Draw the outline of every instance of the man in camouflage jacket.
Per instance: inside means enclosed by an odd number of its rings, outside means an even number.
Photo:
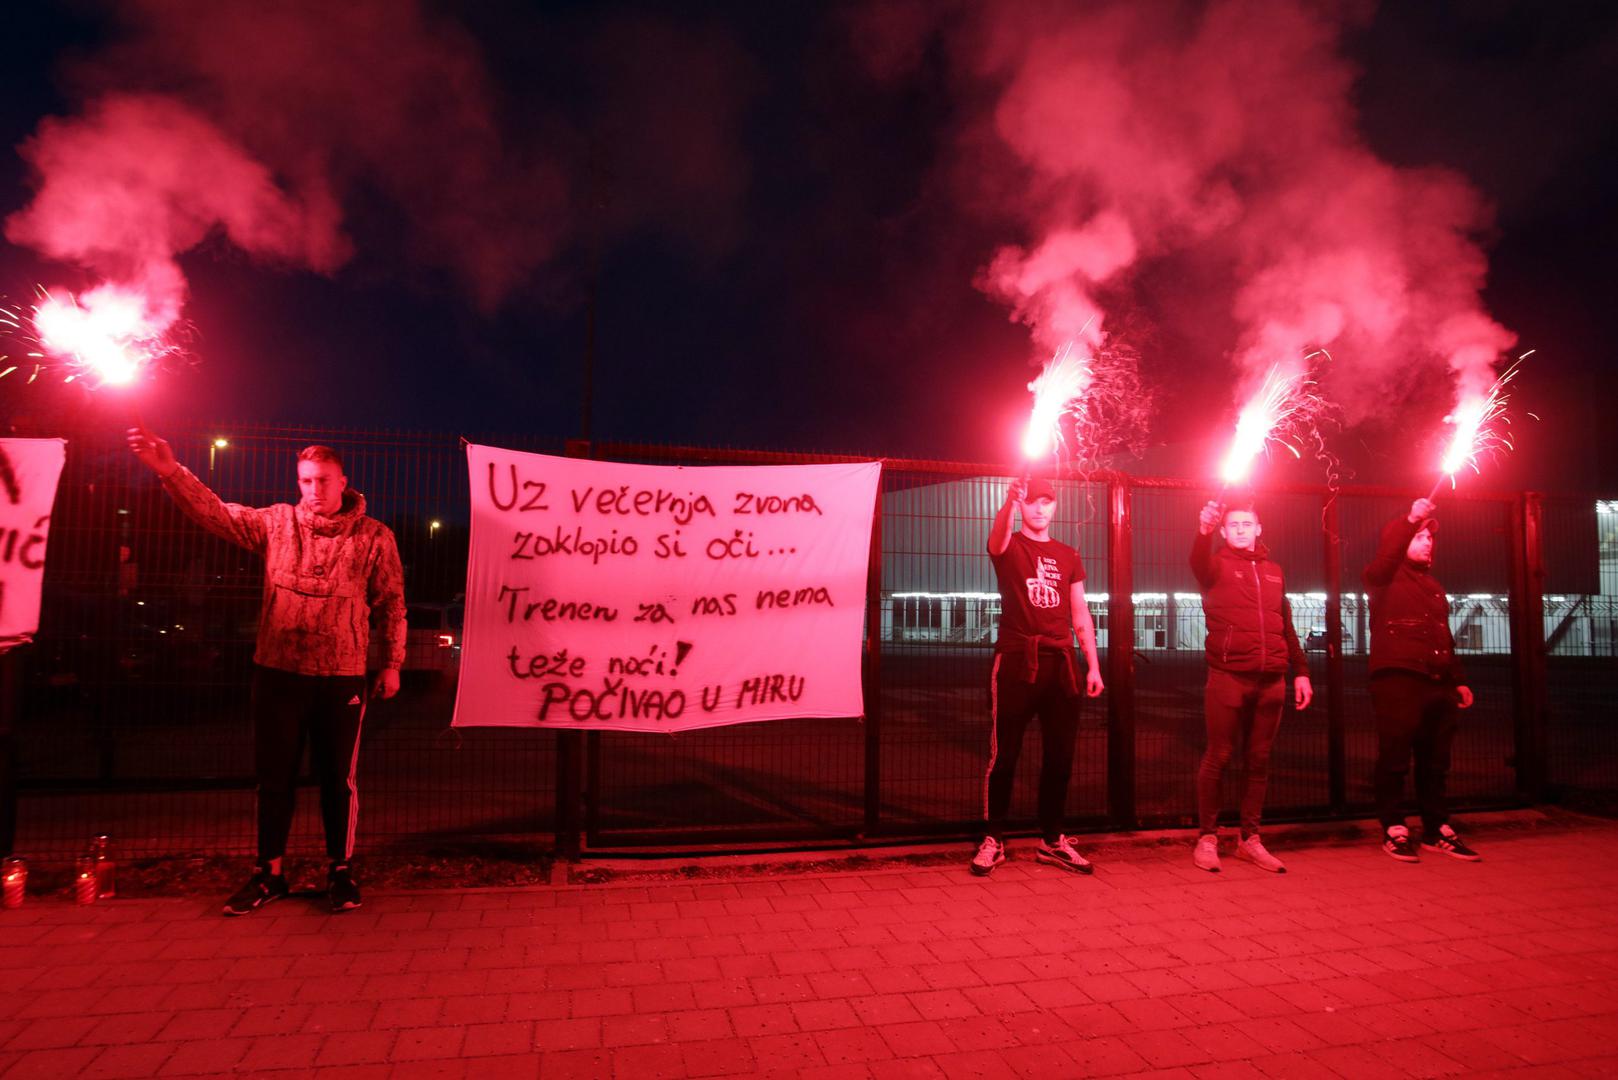
[[[254,661],[252,700],[258,794],[258,866],[251,880],[225,904],[225,914],[242,915],[289,893],[282,864],[293,815],[294,787],[305,740],[320,782],[322,814],[329,859],[328,898],[334,912],[359,907],[360,897],[350,869],[358,807],[355,771],[367,690],[367,660],[371,622],[379,624],[384,667],[370,680],[369,695],[390,697],[397,693],[407,638],[402,573],[395,537],[384,524],[365,515],[365,497],[350,488],[338,454],[327,446],[309,446],[297,455],[299,503],[256,508],[224,502],[176,459],[168,443],[142,428],[131,428],[127,440],[136,457],[155,472],[180,509],[205,529],[265,558],[265,574]]]

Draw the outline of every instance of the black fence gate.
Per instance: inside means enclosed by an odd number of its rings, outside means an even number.
[[[368,712],[361,754],[361,844],[410,850],[449,839],[502,838],[562,850],[750,841],[785,845],[967,834],[981,817],[988,739],[987,678],[999,604],[983,543],[1005,485],[995,465],[890,460],[884,463],[866,607],[866,716],[749,724],[666,736],[447,728],[454,697],[467,544],[467,475],[458,437],[437,434],[200,424],[170,437],[181,459],[228,500],[260,505],[293,498],[294,452],[315,441],[341,450],[352,481],[400,540],[411,623],[405,694]],[[251,851],[253,797],[246,692],[261,577],[256,560],[190,525],[118,442],[72,442],[53,518],[41,629],[36,643],[7,656],[20,804],[18,849],[45,858],[77,853],[92,833],[111,832],[129,855]],[[1618,505],[1591,498],[1517,494],[1446,497],[1436,572],[1451,594],[1451,621],[1478,703],[1465,714],[1450,782],[1457,801],[1472,807],[1521,803],[1566,788],[1605,790],[1617,785]],[[1201,745],[1202,614],[1186,558],[1206,489],[1193,482],[1110,475],[1062,479],[1055,535],[1081,549],[1109,691],[1085,706],[1068,809],[1075,828],[1188,824]],[[1409,506],[1411,492],[1288,487],[1261,496],[1265,539],[1286,570],[1297,629],[1307,648],[1317,700],[1306,712],[1288,711],[1272,760],[1271,818],[1355,815],[1367,809],[1374,742],[1366,684],[1367,613],[1359,576],[1384,522]],[[810,455],[560,442],[481,434],[476,441],[526,450],[651,463],[776,464],[842,460]],[[1037,746],[1028,746],[1013,814],[1031,820]],[[293,851],[318,849],[314,798],[302,798]]]

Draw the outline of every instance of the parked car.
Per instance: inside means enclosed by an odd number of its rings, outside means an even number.
[[[1327,647],[1327,633],[1325,627],[1314,627],[1308,633],[1304,642],[1305,649],[1316,651],[1325,651]]]
[[[461,657],[464,602],[458,598],[450,603],[408,603],[406,611],[407,630],[405,658],[401,671],[403,675],[437,679],[458,677]],[[373,622],[371,632],[367,668],[372,671],[379,669],[383,660],[381,638]]]
[[[422,672],[433,676],[458,677],[461,654],[464,617],[464,602],[458,600],[447,604],[415,603],[407,605],[407,643],[403,672]]]

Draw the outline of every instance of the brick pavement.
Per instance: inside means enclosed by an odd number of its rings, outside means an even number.
[[[363,910],[335,918],[296,898],[237,921],[219,918],[215,901],[123,901],[86,908],[42,900],[0,915],[0,1071],[4,1078],[232,1075],[651,1077],[1023,1077],[1148,1074],[1156,1077],[1618,1076],[1618,868],[1604,857],[1618,824],[1592,821],[1474,831],[1486,862],[1470,866],[1430,854],[1416,867],[1390,861],[1371,844],[1309,843],[1274,829],[1268,837],[1293,870],[1277,878],[1230,859],[1217,878],[1193,869],[1186,843],[1108,843],[1092,879],[1035,864],[1024,841],[990,880],[975,879],[957,865],[760,876],[723,881],[564,886],[526,890],[369,894]]]

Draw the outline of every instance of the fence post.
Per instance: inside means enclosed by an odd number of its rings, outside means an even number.
[[[881,669],[883,562],[882,511],[883,475],[879,473],[871,531],[867,591],[866,624],[866,662],[864,688],[864,836],[872,835],[880,828],[881,785]]]
[[[1331,811],[1338,815],[1346,812],[1346,745],[1344,667],[1342,651],[1342,559],[1339,510],[1336,492],[1328,494],[1323,514],[1324,558],[1326,597],[1326,697],[1328,752],[1328,794]]]
[[[581,807],[581,773],[584,743],[584,734],[577,731],[558,731],[556,737],[555,827],[557,856],[572,863],[580,859],[582,822]],[[568,457],[591,458],[591,444],[585,440],[567,440],[565,452]]]
[[[1543,497],[1539,493],[1525,492],[1512,501],[1510,534],[1512,547],[1510,610],[1511,646],[1514,700],[1515,771],[1517,791],[1526,801],[1537,801],[1543,792],[1546,736],[1546,669],[1543,606],[1544,568],[1542,538]]]
[[[1133,828],[1136,823],[1136,773],[1135,680],[1134,658],[1135,628],[1133,589],[1131,490],[1127,477],[1118,476],[1109,481],[1108,552],[1108,646],[1107,665],[1108,703],[1107,763],[1109,815],[1115,828]]]
[[[23,661],[21,646],[0,651],[0,855],[10,855],[14,853],[17,807],[16,764],[16,724],[21,712],[20,706],[22,690],[21,666]]]

